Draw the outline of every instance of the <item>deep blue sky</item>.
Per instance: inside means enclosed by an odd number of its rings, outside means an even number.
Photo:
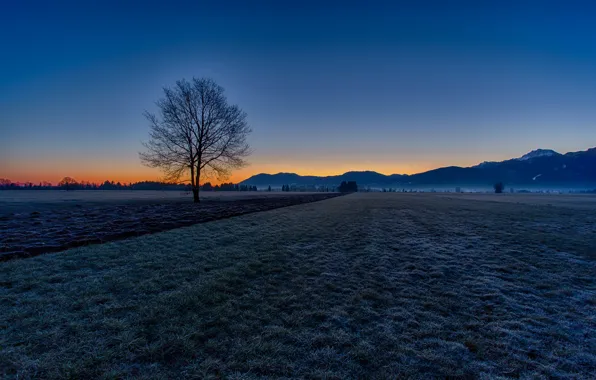
[[[0,15],[0,176],[15,180],[56,181],[66,174],[85,181],[112,178],[119,180],[155,179],[159,174],[141,166],[137,154],[149,130],[141,112],[153,109],[163,86],[173,84],[177,79],[210,76],[226,88],[229,100],[247,110],[254,132],[249,139],[255,151],[251,166],[232,177],[237,180],[257,172],[295,171],[304,174],[327,174],[366,169],[389,173],[410,173],[447,165],[472,165],[484,160],[498,160],[519,156],[534,148],[551,148],[562,152],[582,150],[596,145],[596,8],[589,2],[438,2],[293,2],[289,1],[197,2],[110,1],[54,2],[4,1]]]

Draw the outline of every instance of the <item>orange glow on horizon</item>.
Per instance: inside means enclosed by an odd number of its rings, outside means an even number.
[[[33,182],[31,183],[48,182],[54,184],[58,183],[63,177],[69,176],[80,182],[88,182],[100,184],[107,180],[116,182],[125,183],[148,181],[161,181],[163,177],[159,170],[145,167],[139,164],[105,165],[100,164],[80,166],[69,162],[68,164],[54,161],[54,164],[30,165],[19,163],[18,167],[8,165],[8,170],[3,170],[0,174],[0,178],[5,178],[17,183]],[[385,175],[396,174],[415,174],[447,165],[439,162],[433,163],[427,162],[410,164],[401,166],[387,163],[350,163],[344,162],[339,165],[315,163],[311,164],[305,163],[300,164],[260,162],[238,170],[234,171],[228,179],[222,181],[215,178],[203,178],[201,183],[210,182],[215,185],[224,182],[230,182],[237,183],[257,174],[263,173],[272,174],[283,172],[295,173],[300,175],[327,176],[340,175],[348,171],[375,171]],[[461,163],[460,166],[469,166],[470,164]]]
[[[262,173],[275,174],[282,172],[295,173],[301,175],[324,176],[340,175],[349,171],[375,171],[382,174],[415,174],[442,167],[454,165],[463,167],[477,164],[481,161],[472,155],[450,155],[447,160],[438,155],[431,156],[427,154],[422,157],[389,157],[385,155],[352,155],[348,161],[344,155],[311,155],[313,156],[284,154],[284,155],[257,155],[250,157],[248,166],[234,171],[230,177],[222,181],[215,178],[202,178],[201,183],[210,182],[214,185],[224,182],[238,183],[254,175]],[[146,181],[159,181],[164,177],[159,170],[146,167],[141,164],[135,152],[126,155],[106,157],[100,156],[75,157],[70,155],[63,157],[37,157],[31,156],[24,160],[3,162],[8,164],[0,167],[0,178],[5,178],[18,183],[31,182],[35,183],[46,182],[57,184],[63,177],[68,176],[80,182],[102,183],[106,180],[123,183]]]

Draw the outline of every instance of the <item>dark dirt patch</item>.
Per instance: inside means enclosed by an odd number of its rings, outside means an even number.
[[[168,230],[245,214],[328,199],[340,195],[336,193],[322,193],[320,194],[301,194],[277,197],[253,198],[228,201],[205,201],[200,204],[190,204],[186,202],[173,203],[98,205],[78,209],[66,208],[58,208],[48,209],[44,212],[15,213],[0,220],[0,261],[29,257],[47,253],[60,251],[75,247],[106,242]]]

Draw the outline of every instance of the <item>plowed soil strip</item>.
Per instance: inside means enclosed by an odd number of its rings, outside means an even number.
[[[207,201],[199,204],[181,203],[143,204],[125,204],[62,209],[49,210],[42,213],[36,212],[4,216],[0,217],[0,261],[36,256],[41,254],[60,251],[79,246],[100,243],[164,231],[172,229],[231,217],[240,215],[328,199],[340,195],[337,193],[321,193],[235,200],[236,201]]]

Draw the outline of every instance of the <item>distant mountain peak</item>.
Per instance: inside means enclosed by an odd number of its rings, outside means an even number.
[[[366,174],[383,175],[375,171],[367,170],[362,171],[356,170],[351,170],[353,171],[349,171],[342,174],[344,175],[351,174]]]
[[[502,181],[509,185],[570,186],[591,187],[596,186],[596,148],[591,148],[586,151],[570,152],[563,155],[553,150],[547,149],[536,149],[520,157],[497,162],[492,161],[484,162],[475,166],[465,168],[452,166],[439,168],[421,173],[409,175],[401,175],[397,174],[387,175],[373,171],[349,171],[339,175],[321,176],[304,176],[293,173],[262,174],[254,175],[240,183],[265,188],[269,186],[279,188],[285,185],[290,185],[305,188],[330,187],[338,186],[342,181],[356,181],[359,186],[378,188],[394,188],[423,186],[490,186],[497,181]]]
[[[476,168],[480,168],[487,167],[492,165],[496,165],[500,162],[492,161],[483,161],[483,162],[472,167]]]
[[[531,159],[539,157],[550,156],[560,155],[561,154],[553,150],[547,149],[535,149],[519,158],[517,159],[522,161]]]

